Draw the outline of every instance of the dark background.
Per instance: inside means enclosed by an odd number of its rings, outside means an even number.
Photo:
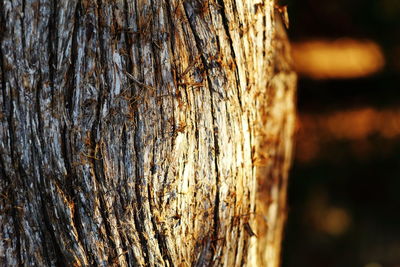
[[[298,93],[299,133],[296,141],[297,147],[290,176],[289,189],[289,210],[283,247],[282,267],[400,267],[400,135],[386,137],[377,130],[359,138],[337,138],[328,134],[321,135],[322,126],[311,126],[306,130],[302,129],[305,115],[321,115],[342,112],[346,116],[346,111],[367,109],[375,112],[400,110],[400,0],[306,0],[302,1],[289,0],[279,3],[288,6],[290,20],[289,37],[294,43],[313,39],[332,39],[344,37],[372,40],[381,46],[386,61],[384,70],[364,78],[317,80],[299,76]],[[299,148],[309,140],[310,136],[317,139],[318,153],[308,161],[300,160],[306,151]],[[386,119],[381,115],[380,120]]]

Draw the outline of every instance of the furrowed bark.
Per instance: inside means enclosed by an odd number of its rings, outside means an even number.
[[[0,33],[0,262],[8,266],[234,266],[278,266],[285,213],[287,174],[290,163],[294,117],[295,74],[291,70],[288,43],[272,1],[248,0],[128,0],[103,1],[5,0],[0,3],[1,28]]]

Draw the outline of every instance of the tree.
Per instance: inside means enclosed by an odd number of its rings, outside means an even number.
[[[223,266],[275,266],[279,264],[280,244],[285,215],[285,197],[294,122],[295,74],[291,71],[287,42],[272,1],[244,0],[123,0],[105,1],[3,0],[0,4],[1,19],[0,84],[0,170],[0,262],[9,266],[31,265],[40,266]]]

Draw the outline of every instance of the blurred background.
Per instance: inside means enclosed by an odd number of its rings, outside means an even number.
[[[298,95],[298,124],[295,156],[289,184],[289,211],[283,248],[282,267],[400,267],[400,0],[284,0],[279,5],[287,5],[290,19],[289,36],[291,40],[295,65],[299,74]]]

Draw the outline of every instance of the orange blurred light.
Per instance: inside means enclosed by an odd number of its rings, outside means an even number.
[[[332,41],[324,40],[314,40],[296,43],[292,43],[293,58],[297,72],[303,75],[316,79],[343,78],[354,78],[367,76],[377,72],[382,69],[385,63],[383,54],[379,46],[375,43],[371,41],[363,41],[345,38]]]
[[[321,225],[320,225],[322,230],[332,235],[340,235],[347,231],[351,223],[351,218],[350,213],[346,210],[342,208],[334,207],[330,207],[332,208],[327,209],[325,213],[323,218],[321,218]]]
[[[320,146],[324,143],[339,140],[348,140],[354,143],[356,152],[363,154],[371,149],[369,149],[368,137],[375,135],[385,139],[389,139],[400,138],[400,108],[378,110],[371,107],[366,107],[357,109],[343,111],[339,111],[325,114],[299,114],[299,128],[297,138],[297,149],[296,158],[302,162],[309,162],[316,158],[320,150]]]
[[[333,236],[338,236],[344,234],[348,230],[352,223],[352,216],[350,212],[346,209],[341,207],[333,206],[330,202],[326,193],[317,189],[310,194],[310,199],[308,200],[305,218],[312,226],[315,229]]]

